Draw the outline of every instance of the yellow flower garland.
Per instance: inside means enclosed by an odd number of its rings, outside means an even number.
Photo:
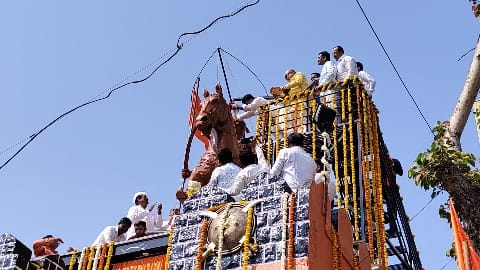
[[[338,179],[339,171],[339,159],[338,146],[337,127],[337,117],[334,121],[333,130],[334,153],[335,161],[335,172],[336,190],[336,194],[340,194],[340,183]],[[341,208],[342,204],[341,200],[337,198],[337,204],[338,208]],[[335,99],[332,99],[332,108],[333,106],[333,100]]]
[[[368,135],[370,149],[369,158],[371,177],[371,183],[372,197],[374,201],[372,203],[372,219],[373,217],[372,225],[376,233],[376,239],[380,240],[379,227],[384,225],[379,223],[378,214],[379,208],[378,210],[377,191],[378,193],[377,187],[376,176],[377,174],[375,165],[375,160],[376,158],[374,150],[374,140],[373,136],[374,128],[372,122],[371,107],[371,103],[367,101],[367,111],[369,115],[368,120],[369,137]],[[380,241],[376,241],[377,246],[376,247],[377,251],[380,251],[382,243]],[[379,264],[379,259],[377,255],[377,258],[374,260],[376,264]],[[374,233],[372,230],[372,234]]]
[[[101,252],[101,246],[97,246],[99,247],[96,247],[92,267],[91,269],[93,270],[97,270],[99,260]]]
[[[367,161],[366,164],[367,165],[366,172],[369,174],[365,180],[366,183],[364,188],[365,192],[366,211],[367,221],[368,240],[370,257],[373,263],[374,255],[374,239],[373,241],[374,229],[373,230],[374,221],[375,205],[371,202],[371,198],[374,198],[374,187],[371,180],[373,175],[372,160],[372,156],[373,154],[371,144],[372,146],[371,135],[371,126],[370,113],[367,99],[365,99],[365,94],[366,93],[362,92],[363,102],[363,106],[365,138],[365,152]],[[369,192],[372,191],[372,193]]]
[[[337,234],[335,229],[332,224],[331,228],[332,236],[332,242],[333,246],[332,249],[332,253],[333,269],[336,270],[340,269],[339,266],[338,246],[338,241]]]
[[[169,269],[170,258],[172,246],[173,238],[174,228],[172,225],[169,231],[169,236],[167,244],[167,250],[165,260],[165,265],[164,269],[167,270]]]
[[[292,192],[290,196],[289,217],[289,226],[288,247],[288,270],[293,270],[294,266],[294,240],[295,222],[294,218],[295,208],[295,192]]]
[[[313,123],[311,123],[312,141],[312,155],[313,159],[316,159],[317,155],[316,150],[316,128]],[[312,118],[315,115],[316,111],[316,100],[314,95],[314,91],[312,91],[310,97],[310,106],[312,114]]]
[[[272,112],[269,108],[268,115],[268,122],[267,139],[267,160],[266,158],[267,164],[270,164],[271,158],[271,154],[273,149],[271,149],[271,138],[272,116]]]
[[[353,206],[354,218],[354,234],[356,242],[360,239],[359,233],[358,212],[357,193],[357,189],[356,182],[357,182],[355,166],[355,157],[354,153],[355,153],[353,133],[354,132],[353,127],[353,118],[352,97],[352,93],[350,88],[348,94],[348,109],[349,113],[348,117],[349,125],[350,161],[352,185]]]
[[[377,174],[376,173],[377,189],[378,189],[377,193],[378,199],[377,197],[378,209],[378,219],[380,224],[384,224],[383,198],[382,182],[380,156],[379,142],[378,131],[378,118],[375,111],[372,106],[371,114],[375,117],[373,117],[373,123],[374,129],[373,136],[375,140],[375,144],[374,149],[375,155],[377,158],[375,163]],[[379,255],[378,255],[381,259],[382,265],[388,268],[388,256],[387,251],[385,247],[386,239],[385,227],[381,226],[378,231],[380,238],[381,246],[379,250]]]
[[[306,126],[304,122],[304,116],[305,104],[303,100],[300,104],[300,109],[299,113],[300,121],[301,132],[304,133],[306,132]]]
[[[104,270],[108,270],[110,266],[111,260],[113,254],[114,246],[114,241],[111,241],[109,245],[109,247],[107,257],[104,268]]]
[[[95,245],[90,248],[90,252],[88,260],[87,270],[91,270],[92,265],[96,249]]]
[[[69,270],[73,270],[74,266],[76,261],[75,262],[77,255],[78,251],[75,249],[74,248],[72,255],[72,256],[69,263]]]
[[[285,104],[284,111],[284,120],[283,127],[284,125],[283,132],[283,148],[287,148],[287,134],[289,118],[290,115],[289,110],[290,107]]]
[[[276,114],[275,129],[275,155],[277,158],[280,148],[280,137],[279,139],[280,133],[280,110],[277,106],[276,108],[277,112]]]
[[[242,268],[243,270],[247,270],[248,268],[249,254],[249,247],[251,235],[252,228],[253,214],[253,207],[248,209],[247,218],[247,222],[245,232],[245,239],[243,244],[244,252],[243,250]]]

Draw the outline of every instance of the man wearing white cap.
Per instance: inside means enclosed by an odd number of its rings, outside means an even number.
[[[155,207],[155,203],[147,209],[149,201],[146,192],[138,192],[134,194],[133,199],[134,206],[129,208],[127,216],[132,222],[133,225],[138,221],[142,220],[146,222],[147,228],[147,232],[152,232],[156,231],[161,230],[163,226],[162,213],[162,204],[158,205],[156,213],[152,213]],[[127,231],[127,240],[135,234],[133,226]]]

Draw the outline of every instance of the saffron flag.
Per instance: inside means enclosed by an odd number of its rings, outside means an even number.
[[[192,90],[191,99],[191,104],[188,125],[192,127],[192,129],[195,124],[196,119],[201,109],[201,103],[200,99],[198,95],[199,82],[199,78],[197,78],[197,79]],[[207,137],[203,135],[202,134],[199,130],[196,130],[194,136],[198,139],[204,144],[206,150],[209,146],[209,142]]]
[[[459,270],[464,270],[468,269],[475,270],[480,270],[480,258],[473,247],[472,243],[468,236],[465,232],[460,222],[455,209],[454,204],[452,199],[449,200],[449,205],[451,217],[452,230],[454,238],[455,246],[455,252],[457,260],[457,265]]]

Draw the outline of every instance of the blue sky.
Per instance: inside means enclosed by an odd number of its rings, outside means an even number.
[[[56,234],[66,242],[59,249],[62,253],[70,246],[79,248],[91,244],[103,227],[115,224],[129,209],[133,193],[143,190],[148,192],[152,201],[164,203],[164,218],[177,203],[174,194],[180,183],[180,175],[188,132],[187,120],[192,86],[204,63],[219,45],[250,67],[267,87],[284,84],[283,73],[289,67],[308,73],[321,70],[316,64],[317,53],[341,44],[349,55],[364,63],[365,69],[378,80],[374,99],[380,112],[380,125],[391,155],[399,159],[406,171],[418,153],[426,150],[432,141],[432,135],[392,68],[355,1],[263,1],[233,17],[223,20],[199,35],[183,38],[184,48],[145,83],[126,86],[105,101],[85,107],[67,116],[44,132],[0,172],[0,232],[10,232],[27,245],[46,234]],[[89,100],[127,78],[140,80],[175,49],[180,33],[197,31],[218,17],[232,12],[246,2],[238,1],[110,1],[3,1],[0,5],[0,79],[0,121],[2,128],[0,139],[0,161],[4,163],[18,148],[17,144],[69,109]],[[456,60],[476,45],[478,22],[471,13],[468,1],[407,1],[360,1],[388,53],[430,125],[449,118],[465,81],[472,55]],[[440,196],[410,222],[425,269],[439,269],[450,260],[443,255],[453,241],[448,224],[438,217],[437,209],[447,196]],[[260,83],[233,58],[226,57],[230,77],[229,82],[233,96],[266,94]],[[407,212],[413,217],[430,199],[429,195],[404,176],[398,179]],[[213,89],[216,82],[223,79],[217,57],[206,66],[201,77],[201,88]],[[479,154],[478,138],[471,116],[461,139],[464,150]],[[202,152],[201,143],[195,142],[189,165],[194,166]],[[443,269],[457,269],[452,262]]]

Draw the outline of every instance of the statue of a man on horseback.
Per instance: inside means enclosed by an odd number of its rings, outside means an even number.
[[[181,173],[183,179],[190,178],[186,194],[181,188],[177,193],[177,198],[181,201],[185,199],[197,191],[203,186],[209,183],[212,172],[219,164],[217,157],[217,153],[222,149],[227,148],[232,152],[235,164],[240,164],[239,159],[239,140],[242,139],[236,136],[241,136],[245,133],[236,130],[236,125],[231,113],[229,106],[223,95],[221,85],[217,83],[215,93],[210,93],[205,89],[203,94],[204,98],[202,102],[200,111],[196,117],[193,125],[193,129],[198,129],[201,133],[209,138],[210,144],[208,148],[201,158],[196,167],[192,171],[184,166]],[[238,127],[245,127],[245,123],[239,122]]]

